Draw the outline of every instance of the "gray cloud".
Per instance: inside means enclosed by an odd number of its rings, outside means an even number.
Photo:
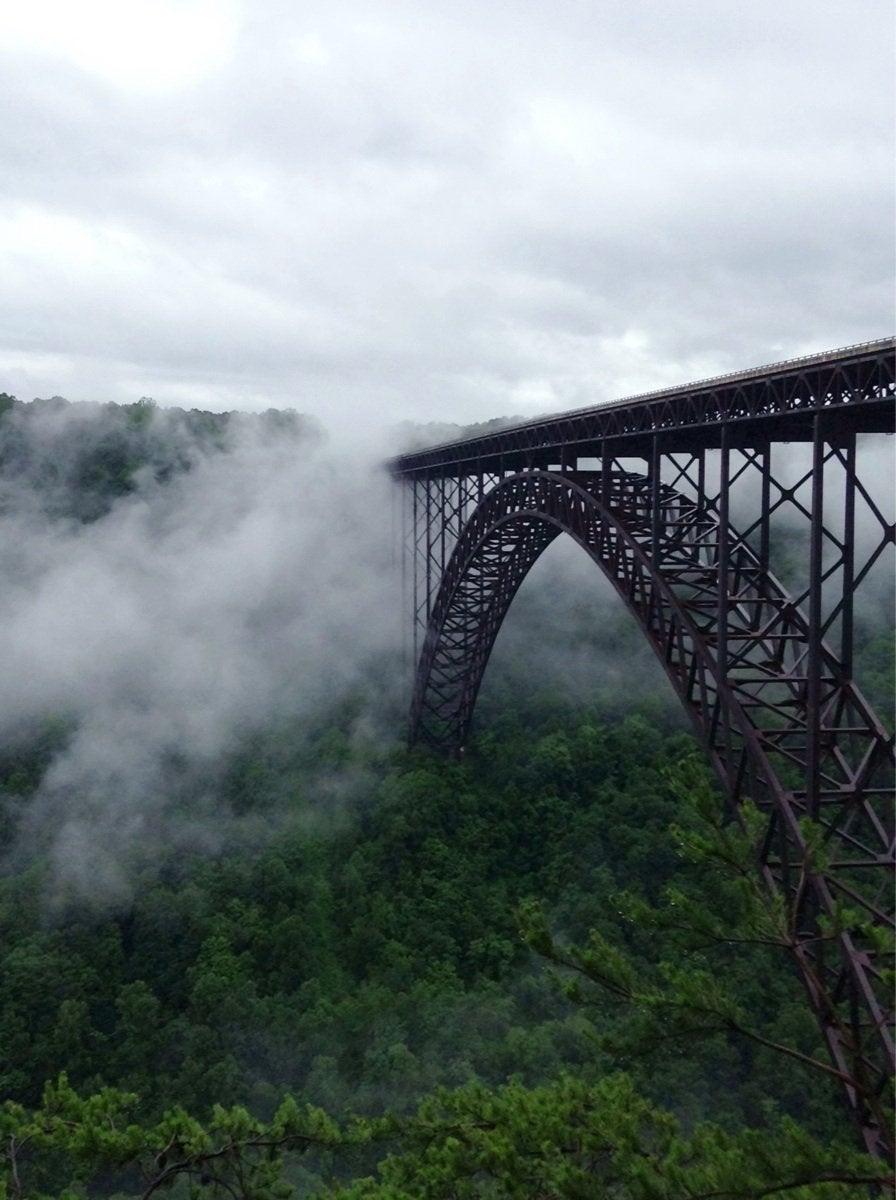
[[[669,8],[642,4],[414,5],[355,3],[284,5],[222,6],[208,40],[223,47],[167,85],[141,70],[100,70],[88,54],[15,41],[0,73],[7,119],[0,137],[6,166],[0,208],[5,267],[0,368],[7,391],[129,401],[144,393],[165,402],[214,407],[292,405],[372,429],[383,421],[413,417],[467,421],[573,405],[884,333],[892,324],[892,128],[887,37],[893,18],[888,6],[694,4]]]

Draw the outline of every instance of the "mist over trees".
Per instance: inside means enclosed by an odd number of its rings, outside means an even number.
[[[211,414],[129,405],[22,404],[4,396],[0,405],[0,653],[6,666],[0,698],[0,1197],[447,1197],[860,1198],[888,1169],[858,1152],[806,1001],[761,901],[729,868],[751,851],[720,824],[713,786],[662,672],[594,566],[572,544],[552,547],[526,582],[497,641],[463,764],[403,747],[405,681],[389,484],[377,462],[344,464],[318,425],[297,413]],[[874,648],[893,636],[885,613],[863,641],[885,702],[893,688]]]
[[[390,655],[402,636],[393,593],[387,481],[380,473],[340,462],[314,424],[295,414],[188,414],[140,404],[128,407],[68,405],[56,401],[10,407],[0,429],[4,502],[0,511],[0,568],[7,583],[0,601],[0,651],[7,670],[0,691],[0,729],[13,747],[49,722],[56,731],[55,751],[33,798],[17,817],[18,843],[50,851],[62,888],[91,895],[129,887],[117,864],[131,843],[151,850],[164,843],[216,842],[214,787],[206,788],[235,740],[290,714],[316,712],[362,680],[380,655]],[[189,775],[190,806],[178,798]]]

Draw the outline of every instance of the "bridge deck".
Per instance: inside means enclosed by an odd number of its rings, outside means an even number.
[[[770,441],[809,441],[813,435],[813,416],[820,410],[829,412],[832,436],[839,430],[890,433],[896,428],[894,361],[896,338],[891,337],[641,395],[509,426],[488,435],[455,441],[394,458],[389,464],[390,473],[401,479],[434,472],[451,476],[471,470],[512,470],[543,468],[577,457],[599,457],[603,448],[617,455],[648,453],[654,434],[662,433],[665,451],[674,452],[679,441],[682,448],[719,446],[721,425],[728,425],[732,446],[755,446]],[[859,421],[849,411],[862,408]]]

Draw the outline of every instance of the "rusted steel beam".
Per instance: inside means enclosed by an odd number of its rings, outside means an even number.
[[[879,1102],[894,1074],[892,998],[882,985],[878,943],[861,925],[837,931],[835,950],[822,956],[821,926],[838,921],[841,896],[872,926],[894,926],[892,892],[886,881],[893,866],[894,741],[854,681],[856,595],[896,540],[896,524],[884,513],[894,497],[882,498],[880,462],[862,476],[856,437],[894,429],[894,339],[541,421],[394,460],[390,469],[412,492],[406,535],[417,666],[410,737],[458,754],[462,750],[492,646],[517,590],[548,544],[565,531],[598,563],[639,622],[703,741],[734,815],[751,799],[767,822],[757,849],[757,865],[768,885],[787,897],[799,935],[791,948],[836,1068],[847,1078],[846,1097],[870,1151],[892,1154],[892,1134]],[[785,563],[795,555],[806,569],[787,589],[773,573],[780,539]],[[822,868],[807,850],[804,821],[813,820],[831,857]],[[810,441],[808,460],[781,443]],[[577,471],[581,456],[599,461],[600,471]]]
[[[608,439],[617,447],[615,453],[650,453],[651,435],[659,430],[687,432],[687,436],[669,440],[668,452],[696,445],[718,446],[721,422],[731,425],[731,448],[775,440],[812,440],[812,418],[817,410],[830,410],[846,433],[857,427],[853,409],[864,409],[859,427],[869,432],[894,432],[894,338],[889,338],[812,356],[518,424],[485,436],[451,443],[391,459],[389,470],[398,478],[438,469],[454,472],[478,471],[494,463],[501,470],[546,469],[574,450],[580,457],[599,457],[601,444]]]

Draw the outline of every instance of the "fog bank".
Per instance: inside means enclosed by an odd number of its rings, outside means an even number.
[[[30,433],[25,467],[5,479],[0,526],[0,568],[6,585],[0,601],[0,655],[6,667],[0,685],[0,733],[5,745],[53,717],[69,731],[28,803],[9,801],[19,812],[19,837],[10,853],[49,852],[60,883],[69,889],[126,891],[123,860],[134,846],[175,835],[165,824],[181,799],[174,781],[190,776],[197,819],[181,811],[176,825],[199,845],[215,842],[216,800],[202,780],[214,780],[215,764],[242,736],[275,720],[312,716],[364,679],[377,659],[391,660],[402,635],[391,539],[391,484],[373,457],[347,459],[302,427],[274,429],[259,420],[231,422],[224,447],[177,433],[186,468],[161,477],[146,463],[134,472],[130,489],[97,518],[88,522],[60,512],[60,479],[45,481],[40,446],[54,439],[101,435],[110,418],[105,409],[76,406],[42,413]]]

